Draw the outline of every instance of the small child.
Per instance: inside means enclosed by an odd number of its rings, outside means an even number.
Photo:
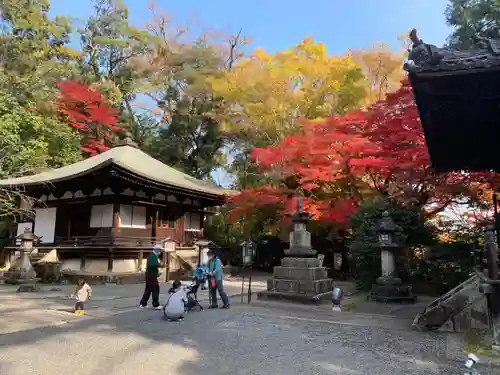
[[[77,285],[74,297],[76,300],[75,309],[74,313],[81,316],[84,315],[85,303],[90,299],[92,292],[91,288],[84,279],[80,279],[77,281]]]
[[[207,279],[206,274],[209,268],[204,265],[200,265],[193,271],[194,276],[201,287],[202,291],[207,289],[206,284]]]
[[[173,282],[173,287],[169,291],[169,296],[167,301],[164,307],[164,311],[165,317],[169,320],[182,320],[184,316],[185,310],[185,304],[187,303],[187,299],[185,291],[179,279]]]

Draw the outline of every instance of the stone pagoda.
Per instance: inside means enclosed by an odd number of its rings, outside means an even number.
[[[327,273],[327,268],[322,266],[322,261],[316,257],[317,251],[311,248],[311,234],[307,231],[306,224],[311,218],[310,214],[302,211],[302,201],[299,196],[298,205],[298,209],[292,218],[293,226],[293,230],[290,234],[290,248],[285,251],[285,256],[281,262],[281,266],[274,266],[273,277],[267,281],[267,290],[258,294],[259,299],[287,300],[304,303],[321,303],[322,299],[330,298],[332,287],[332,279],[328,278]]]

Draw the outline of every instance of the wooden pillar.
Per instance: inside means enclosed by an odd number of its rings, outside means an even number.
[[[113,269],[114,254],[114,250],[113,248],[109,248],[108,257],[108,272],[111,273]]]
[[[491,281],[491,293],[487,297],[488,305],[493,331],[493,347],[500,350],[500,287],[499,283],[498,250],[495,241],[495,235],[493,231],[489,230],[485,232],[485,254],[487,259],[488,277]]]
[[[138,256],[138,261],[136,269],[139,272],[143,271],[142,270],[142,266],[144,255],[144,254],[143,250],[140,250]]]
[[[159,218],[159,208],[155,208],[154,215],[153,213],[152,220],[151,236],[153,244],[154,243],[156,243],[157,239],[156,240],[157,234],[157,230]]]
[[[113,204],[113,224],[112,237],[112,241],[113,245],[115,243],[115,239],[119,236],[120,228],[120,203],[115,201]]]
[[[164,263],[165,265],[165,280],[163,281],[167,282],[170,281],[170,252],[167,251],[163,252],[163,253],[165,257]]]
[[[86,258],[85,249],[81,249],[80,267],[80,271],[85,271],[86,263]]]

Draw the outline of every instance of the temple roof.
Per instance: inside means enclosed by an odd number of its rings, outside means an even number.
[[[413,43],[413,48],[409,51],[408,60],[404,67],[408,74],[423,129],[432,167],[439,172],[464,171],[471,172],[500,171],[500,158],[498,158],[498,139],[500,139],[500,128],[497,121],[500,116],[500,40],[492,40],[475,37],[479,42],[473,48],[466,50],[458,50],[447,48],[440,48],[423,42],[417,35],[416,30],[412,30],[409,36]]]
[[[470,72],[474,70],[478,70],[496,68],[500,68],[500,40],[485,39],[480,42],[470,50],[457,50],[449,48],[440,48],[431,44],[427,44],[418,38],[416,30],[412,30],[410,37],[413,43],[412,49],[409,53],[408,60],[404,67],[407,72],[416,74],[423,73]]]
[[[61,168],[50,170],[34,175],[5,179],[0,181],[0,186],[4,187],[41,185],[70,180],[111,165],[115,165],[140,177],[165,185],[178,188],[211,195],[220,196],[231,194],[232,190],[224,189],[216,186],[208,182],[200,180],[179,171],[157,160],[140,150],[130,145],[116,147],[95,156]]]

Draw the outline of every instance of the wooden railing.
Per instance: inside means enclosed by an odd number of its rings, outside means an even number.
[[[76,236],[71,238],[63,237],[56,237],[55,245],[80,247],[83,246],[101,246],[105,247],[110,246],[124,247],[128,246],[133,247],[150,247],[154,245],[157,239],[149,237],[118,237],[114,238],[111,236]]]

